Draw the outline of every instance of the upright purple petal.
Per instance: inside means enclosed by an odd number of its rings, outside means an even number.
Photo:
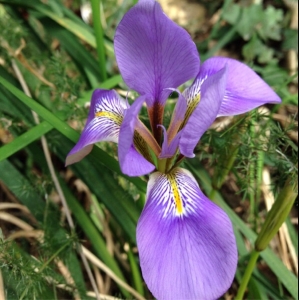
[[[164,140],[162,146],[161,152],[159,156],[159,158],[170,158],[174,156],[178,148],[181,132],[177,133],[175,137],[169,142],[168,142],[169,140],[167,132],[164,126],[161,125],[162,128],[164,133]]]
[[[111,141],[116,143],[118,142],[119,130],[124,116],[124,112],[128,107],[126,101],[121,98],[114,90],[102,90],[98,89],[93,92],[89,113],[85,127],[78,142],[68,155],[66,159],[66,166],[77,162],[84,158],[92,150],[93,144],[102,141]]]
[[[136,149],[134,145],[134,134],[138,116],[138,114],[145,100],[145,96],[141,96],[134,102],[130,109],[126,110],[124,119],[120,129],[119,138],[118,155],[121,169],[123,173],[129,176],[139,176],[147,174],[152,172],[156,167],[143,157]]]
[[[137,242],[143,278],[155,298],[166,300],[180,299],[197,300],[202,299],[206,300],[217,299],[228,290],[233,280],[237,264],[237,252],[235,239],[231,222],[225,212],[212,202],[202,193],[193,177],[188,171],[177,168],[169,174],[163,174],[158,172],[151,174],[148,186],[147,201],[137,226]]]
[[[216,73],[226,65],[227,67],[227,83],[225,95],[219,111],[218,116],[228,116],[240,114],[247,112],[266,103],[280,103],[281,100],[268,84],[263,81],[254,71],[244,64],[233,59],[221,57],[213,57],[204,62],[201,68],[199,75],[196,80],[199,83],[206,78]]]
[[[147,95],[147,103],[150,108],[154,102],[159,102],[163,105],[169,93],[165,88],[176,88],[183,83],[196,76],[199,70],[199,57],[196,47],[188,33],[168,18],[163,12],[159,3],[153,0],[140,0],[135,6],[126,13],[117,28],[114,41],[116,59],[121,73],[124,80],[129,87],[142,95]]]
[[[187,103],[185,98],[178,90],[179,96],[174,111],[172,115],[171,121],[167,131],[168,137],[168,142],[170,142],[176,135],[179,130],[182,123],[183,123],[187,108]]]
[[[185,156],[190,157],[194,157],[194,149],[204,132],[209,128],[216,118],[218,113],[224,96],[226,83],[226,67],[216,73],[208,77],[203,83],[201,87],[200,101],[192,113],[184,127],[183,127],[179,146],[181,153]]]

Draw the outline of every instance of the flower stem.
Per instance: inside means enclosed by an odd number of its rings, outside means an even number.
[[[99,0],[91,0],[92,11],[93,23],[95,34],[97,47],[97,51],[98,57],[101,76],[101,80],[103,81],[107,79],[106,68],[105,59],[105,55],[104,40],[103,35],[104,37],[101,21],[100,7],[101,1]]]
[[[38,272],[39,273],[41,273],[50,263],[52,261],[58,256],[60,252],[62,252],[66,247],[70,245],[70,243],[68,242],[66,243],[55,252],[41,267]]]
[[[259,251],[253,250],[251,253],[250,259],[247,266],[243,277],[237,294],[235,299],[237,300],[241,300],[244,299],[244,294],[254,269],[258,258],[260,253]]]
[[[165,159],[159,159],[158,164],[158,171],[162,173],[166,173],[167,162],[167,158],[163,158]]]

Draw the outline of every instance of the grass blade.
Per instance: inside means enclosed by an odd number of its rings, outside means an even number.
[[[16,153],[18,151],[24,148],[31,143],[36,140],[40,138],[40,137],[48,132],[54,128],[47,122],[45,121],[37,125],[13,140],[13,141],[1,147],[0,148],[0,161],[1,161]]]

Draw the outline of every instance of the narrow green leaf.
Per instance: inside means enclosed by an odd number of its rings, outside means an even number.
[[[19,200],[23,204],[28,207],[28,208],[34,216],[39,222],[42,222],[44,213],[45,206],[45,202],[40,197],[34,188],[24,176],[22,176],[20,172],[7,160],[2,160],[4,161],[0,161],[0,180],[4,182],[4,183]]]
[[[30,129],[26,132],[13,140],[13,141],[1,147],[0,148],[0,161],[4,160],[18,151],[22,149],[48,132],[54,128],[47,122],[45,121]]]
[[[46,16],[47,16],[68,30],[73,33],[82,40],[94,48],[96,48],[96,42],[95,37],[84,25],[83,20],[81,25],[77,23],[79,22],[75,22],[69,18],[63,17],[53,12],[50,7],[38,1],[33,1],[11,0],[9,1],[1,0],[0,3],[3,3],[13,5],[18,5],[22,7],[26,7],[34,10],[39,12]]]
[[[110,89],[116,86],[121,82],[122,82],[122,78],[121,75],[116,75],[99,84],[98,88],[103,89]],[[94,89],[93,89],[83,93],[81,97],[77,100],[77,104],[82,107],[85,103],[90,102]]]
[[[78,163],[74,164],[72,168],[78,178],[79,178],[85,183],[100,202],[104,204],[124,231],[129,237],[132,242],[136,243],[136,224],[141,212],[136,202],[134,202],[132,198],[119,184],[113,173],[95,160],[88,156],[88,157]],[[70,148],[70,142],[57,133],[54,140],[62,146],[56,150],[59,157],[63,159],[67,153],[66,149]]]
[[[100,79],[100,74],[97,63],[93,56],[82,44],[74,34],[70,32],[54,21],[48,18],[43,18],[43,26],[48,33],[59,40],[61,45],[68,53],[72,58],[77,67],[81,72],[83,76],[87,77],[91,87],[95,88]]]
[[[26,95],[7,81],[4,78],[0,77],[0,83],[5,87],[21,101],[34,111],[60,132],[71,140],[75,143],[79,140],[79,133],[73,129],[66,123],[61,120],[48,110],[38,103]],[[125,176],[121,173],[119,165],[117,161],[112,157],[104,151],[95,146],[91,154],[95,159],[100,161],[111,170],[125,177],[143,192],[146,190],[146,183],[139,178],[134,178]]]
[[[296,254],[298,255],[298,232],[297,232],[295,227],[294,226],[291,222],[290,218],[287,218],[286,221],[287,226],[290,236],[292,243],[295,249]]]
[[[106,66],[105,54],[104,41],[104,37],[101,20],[101,10],[100,12],[101,6],[101,1],[99,0],[91,0],[92,13],[93,19],[93,25],[95,33],[96,41],[96,48],[98,56],[99,68],[101,74],[101,78],[102,80],[106,80],[107,79]]]
[[[127,252],[131,268],[132,275],[133,277],[134,285],[137,291],[142,295],[144,295],[143,280],[140,271],[140,269],[132,251],[131,246]]]
[[[82,207],[66,185],[64,181],[63,182],[59,177],[59,181],[62,188],[67,201],[69,207],[75,217],[77,222],[80,226],[90,241],[93,246],[95,252],[114,273],[118,276],[124,280],[124,277],[115,260],[109,253],[107,249],[106,243]]]

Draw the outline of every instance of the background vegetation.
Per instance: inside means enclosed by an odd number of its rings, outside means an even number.
[[[113,39],[115,29],[124,14],[137,1],[119,0],[92,1],[92,7],[88,1],[64,0],[0,0],[0,245],[0,299],[93,299],[97,297],[101,299],[148,299],[152,297],[142,280],[139,265],[135,234],[136,224],[144,204],[147,178],[127,178],[120,173],[114,144],[102,143],[83,161],[68,168],[64,167],[65,157],[78,139],[86,118],[91,94],[95,88],[114,88],[121,94],[126,95],[126,88],[119,74],[114,56]],[[236,296],[257,237],[275,200],[287,193],[291,194],[291,211],[278,233],[257,261],[246,294],[246,299],[298,299],[297,275],[298,271],[298,219],[296,198],[298,131],[297,107],[298,2],[290,0],[254,1],[190,1],[174,1],[160,1],[168,15],[188,30],[197,45],[202,61],[214,55],[233,57],[245,62],[263,77],[283,99],[280,106],[267,105],[245,115],[217,120],[202,139],[196,150],[196,158],[185,162],[184,166],[192,171],[204,191],[228,213],[234,225],[239,253],[239,264],[232,288],[224,295],[224,299],[231,299]],[[170,116],[174,103],[174,98],[167,107],[166,116]],[[274,216],[280,215],[280,205]]]

